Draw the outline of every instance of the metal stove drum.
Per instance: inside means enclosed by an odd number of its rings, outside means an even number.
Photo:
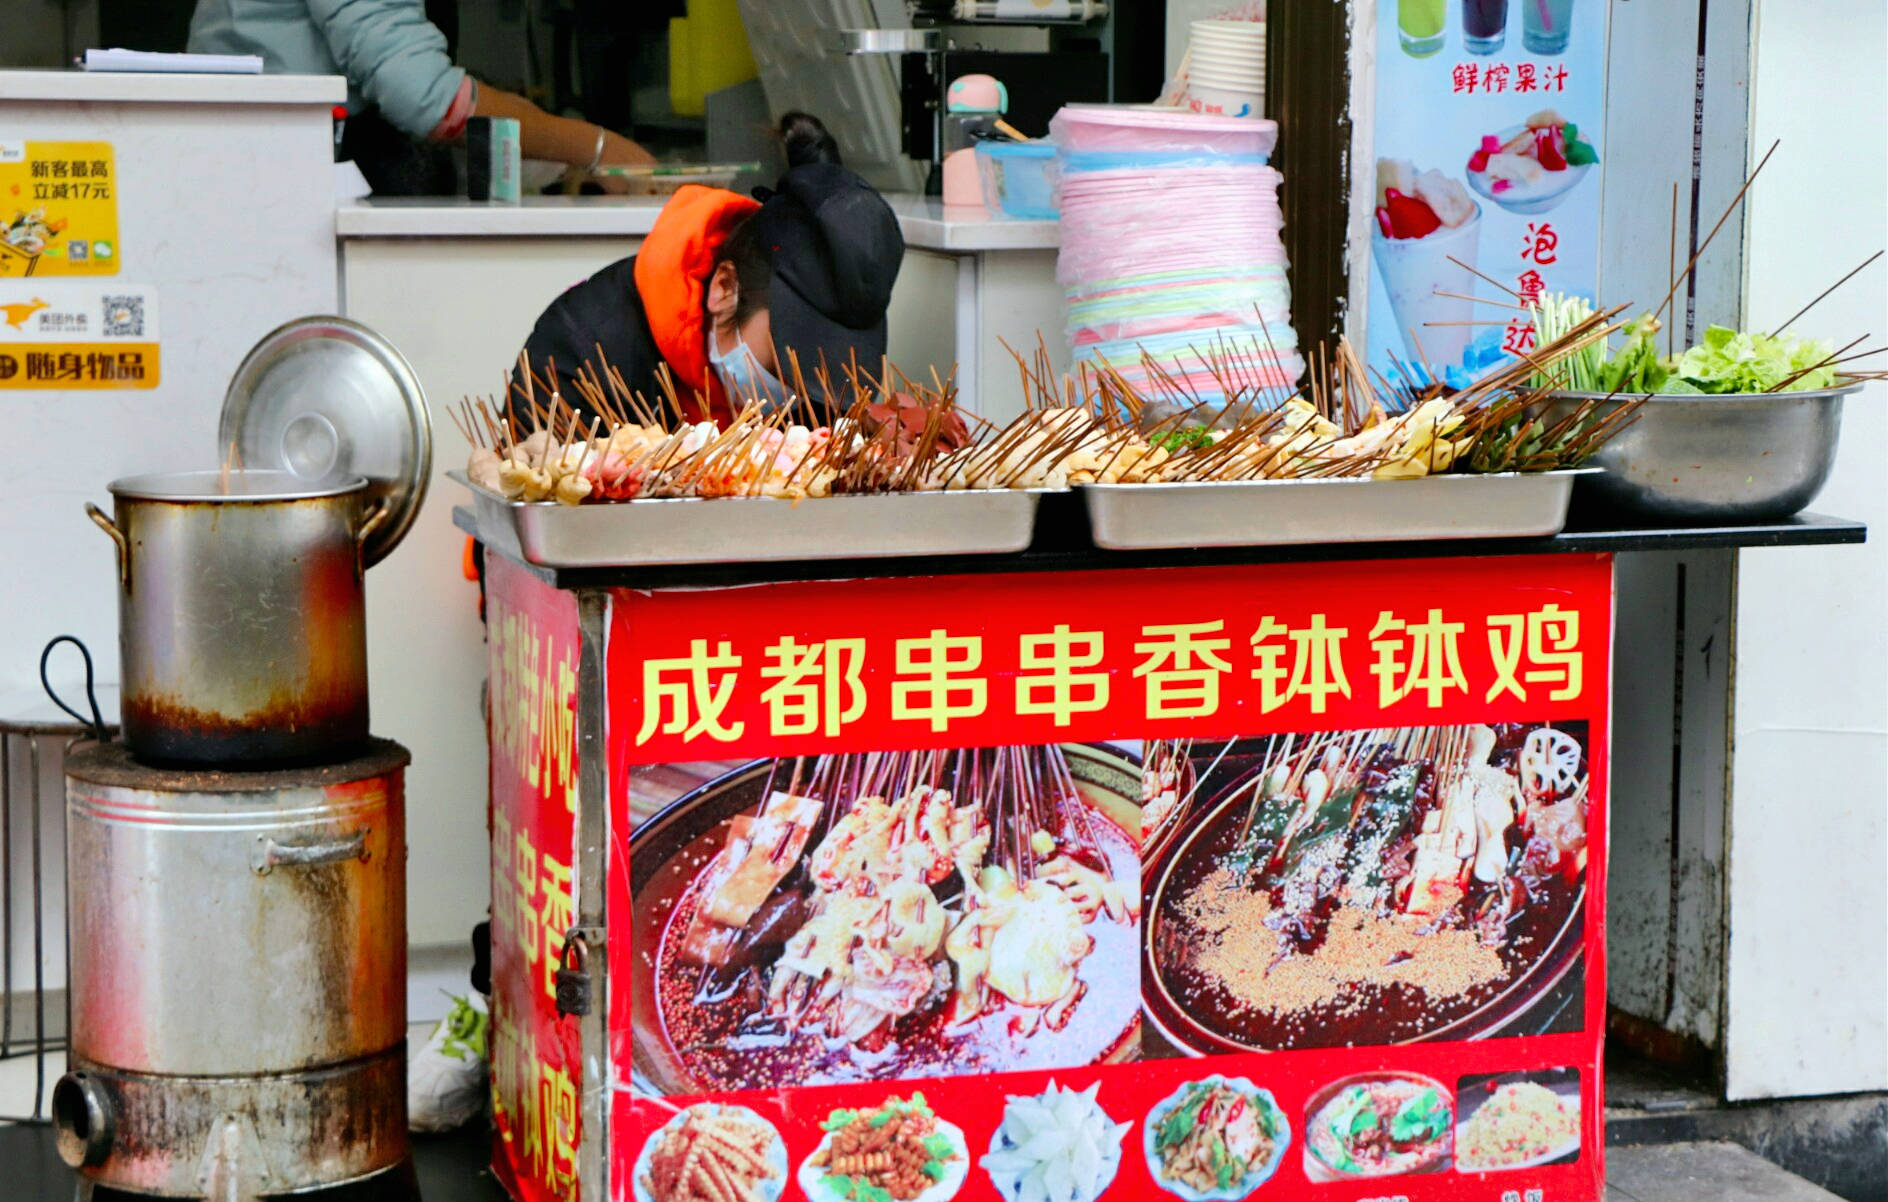
[[[54,1089],[53,1111],[61,1154],[89,1184],[155,1195],[242,1199],[336,1185],[400,1168],[408,1157],[405,1093],[405,844],[402,782],[409,755],[396,744],[376,740],[357,758],[324,767],[238,773],[145,767],[120,744],[83,746],[66,760],[72,1023],[71,1070]]]

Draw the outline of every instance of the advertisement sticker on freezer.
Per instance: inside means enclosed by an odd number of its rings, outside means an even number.
[[[118,273],[117,185],[113,146],[108,142],[0,141],[0,277],[106,276]]]
[[[0,389],[93,390],[156,388],[160,381],[160,333],[157,289],[151,285],[52,279],[0,280]]]
[[[1604,556],[856,581],[614,596],[608,654],[611,773],[612,1198],[648,1202],[805,1197],[817,1202],[1295,1197],[1307,1186],[1344,1183],[1417,1202],[1543,1191],[1558,1202],[1599,1202],[1605,790],[1612,575]]]

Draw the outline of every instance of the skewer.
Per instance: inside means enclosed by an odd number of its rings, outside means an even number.
[[[1725,223],[1741,204],[1752,185],[1780,144],[1779,139],[1774,141],[1757,166],[1746,179],[1710,232],[1693,254],[1683,272],[1672,280],[1666,296],[1654,313],[1655,318],[1662,318],[1670,305],[1682,280],[1690,276],[1700,258]]]
[[[476,447],[482,444],[474,440],[471,429],[465,423],[458,411],[449,405],[445,412],[466,441]]]
[[[1517,301],[1521,300],[1521,294],[1501,282],[1482,272],[1474,266],[1452,256],[1448,256],[1450,262],[1460,267],[1511,296]]]
[[[1672,192],[1668,256],[1668,279],[1676,280],[1676,250],[1679,191],[1678,181],[1674,180],[1672,187]],[[1668,358],[1676,356],[1674,341],[1676,323],[1667,323]]]
[[[1849,280],[1883,256],[1884,251],[1878,250],[1860,264],[1843,276],[1778,326],[1769,335],[1774,338],[1778,336],[1792,324]]]
[[[1838,357],[1866,340],[1870,335],[1864,334],[1815,363],[1792,374],[1765,391],[1769,393],[1781,392],[1797,380],[1810,373],[1829,365]]]
[[[1888,345],[1852,355],[1845,356],[1831,360],[1829,365],[1831,366],[1854,361],[1888,352]]]
[[[1526,313],[1531,311],[1528,306],[1470,294],[1461,294],[1434,288],[1433,295],[1485,304]],[[1448,324],[1452,323],[1431,323],[1425,325]],[[1484,324],[1506,324],[1497,322]]]

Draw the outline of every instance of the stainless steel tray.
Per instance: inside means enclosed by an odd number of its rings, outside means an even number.
[[[1082,485],[1096,546],[1124,550],[1206,546],[1237,546],[1406,541],[1436,538],[1493,538],[1555,535],[1564,527],[1574,480],[1596,468],[1552,472],[1443,475],[1404,480],[1339,479],[1103,485]]]
[[[1041,490],[987,490],[823,497],[795,502],[775,498],[655,499],[577,506],[509,501],[470,482],[461,470],[446,473],[474,493],[480,537],[489,545],[532,564],[551,568],[1015,553],[1029,547]]]

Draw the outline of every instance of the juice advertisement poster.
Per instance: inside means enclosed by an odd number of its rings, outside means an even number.
[[[1460,387],[1532,349],[1537,337],[1527,307],[1549,292],[1592,299],[1598,281],[1601,178],[1607,156],[1604,121],[1606,5],[1602,0],[1388,0],[1377,7],[1367,359],[1388,380],[1430,376]]]
[[[611,1199],[1049,1202],[1175,1198],[1600,1199],[1604,861],[1612,565],[1600,555],[1478,560],[834,582],[699,592],[614,594],[609,638]]]

